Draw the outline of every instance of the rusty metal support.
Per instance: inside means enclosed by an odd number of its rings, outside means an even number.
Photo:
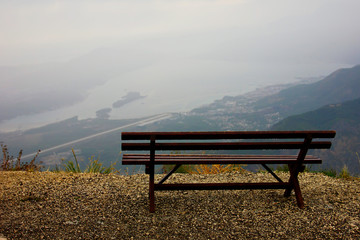
[[[160,180],[158,184],[161,184],[167,180],[174,172],[175,174],[175,171],[183,164],[177,164],[164,178]]]
[[[282,183],[283,182],[282,179],[279,178],[266,164],[262,164],[263,167],[276,179],[280,182]]]

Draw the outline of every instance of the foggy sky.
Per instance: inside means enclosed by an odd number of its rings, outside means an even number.
[[[17,1],[1,0],[0,5],[0,110],[2,114],[0,120],[11,119],[16,116],[52,110],[71,105],[84,100],[89,94],[89,90],[99,85],[103,85],[110,79],[118,78],[119,86],[134,86],[131,91],[137,91],[136,86],[149,84],[149,81],[162,86],[175,87],[170,81],[177,81],[176,85],[178,89],[187,83],[200,88],[222,81],[256,81],[260,82],[259,78],[269,79],[269,84],[290,77],[309,77],[329,74],[336,67],[360,64],[360,0],[354,0],[191,0],[126,0],[118,1],[86,0],[66,0],[62,1],[50,0]],[[201,93],[194,90],[193,95]],[[212,85],[216,90],[218,85]]]
[[[0,66],[41,63],[52,61],[65,61],[79,56],[97,48],[124,44],[141,39],[156,39],[160,41],[167,38],[179,38],[178,47],[211,58],[222,58],[230,60],[253,61],[291,61],[300,63],[305,61],[322,62],[333,62],[355,64],[359,62],[360,44],[359,12],[360,0],[307,0],[303,1],[283,0],[171,0],[134,0],[112,1],[91,0],[87,1],[76,0],[62,1],[37,0],[31,1],[21,0],[17,1],[3,0],[0,4]]]

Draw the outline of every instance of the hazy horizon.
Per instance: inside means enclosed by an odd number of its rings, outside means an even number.
[[[135,104],[112,112],[114,118],[124,118],[170,111],[185,111],[226,95],[238,95],[262,86],[296,81],[297,76],[303,78],[325,76],[341,67],[350,67],[360,63],[360,30],[357,25],[360,20],[360,0],[320,0],[292,1],[284,0],[234,1],[230,0],[158,1],[129,0],[121,1],[52,1],[36,0],[32,1],[0,1],[0,28],[1,32],[0,45],[0,101],[0,130],[26,128],[30,122],[36,120],[41,124],[64,119],[75,114],[84,117],[94,117],[96,110],[109,107],[128,92],[137,91],[148,97]]]

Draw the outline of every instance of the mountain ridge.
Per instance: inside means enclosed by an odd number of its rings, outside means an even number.
[[[273,126],[270,130],[310,130],[314,129],[325,130],[337,130],[336,138],[332,141],[333,145],[330,151],[314,151],[314,153],[324,159],[323,167],[329,169],[334,169],[339,171],[346,166],[351,174],[360,174],[360,160],[359,156],[360,150],[360,98],[353,100],[340,103],[327,105],[315,110],[301,114],[288,117]]]
[[[172,113],[170,118],[146,125],[129,128],[125,131],[226,131],[231,130],[235,131],[264,130],[275,129],[276,124],[286,119],[286,111],[279,109],[277,101],[262,108],[257,108],[264,99],[274,99],[279,101],[278,96],[288,96],[289,102],[292,93],[299,88],[303,90],[311,88],[315,89],[321,86],[329,92],[329,88],[333,93],[326,96],[325,104],[319,107],[320,113],[313,112],[307,113],[303,112],[300,114],[307,114],[313,117],[318,116],[317,125],[311,121],[303,126],[292,123],[288,129],[295,130],[324,129],[332,129],[338,132],[334,142],[333,150],[318,153],[325,159],[329,159],[321,167],[339,170],[345,165],[354,169],[356,173],[360,173],[357,169],[357,159],[355,154],[359,147],[360,140],[354,134],[360,135],[357,129],[360,129],[358,112],[354,112],[358,108],[360,96],[348,102],[336,102],[331,96],[336,95],[336,91],[346,92],[348,88],[352,90],[353,95],[340,94],[340,99],[353,98],[360,93],[360,64],[352,68],[338,70],[318,82],[295,85],[290,84],[270,86],[245,94],[237,96],[226,96],[208,105],[194,109],[190,112],[178,113]],[[103,119],[99,118],[79,120],[75,117],[64,121],[39,128],[13,134],[0,134],[0,138],[10,147],[25,148],[27,153],[51,147],[51,143],[59,145],[64,142],[94,134],[106,130],[111,126],[116,127],[136,120],[137,119],[117,120]],[[118,133],[114,133],[72,146],[79,151],[79,158],[85,159],[90,157],[94,154],[99,155],[111,162],[119,159],[119,145],[120,141]],[[307,105],[310,100],[314,101],[315,98],[296,98],[297,104]],[[51,162],[60,161],[59,156],[55,152],[51,158]],[[316,104],[311,104],[312,111],[317,111]],[[320,111],[326,110],[326,114]],[[297,106],[287,106],[291,108]]]
[[[255,109],[259,111],[270,108],[274,112],[278,112],[282,117],[286,117],[292,115],[314,110],[325,105],[333,103],[334,104],[358,98],[360,97],[360,65],[357,65],[351,68],[344,68],[335,71],[326,77],[324,79],[314,83],[306,85],[297,85],[281,91],[277,94],[263,98],[256,103]]]

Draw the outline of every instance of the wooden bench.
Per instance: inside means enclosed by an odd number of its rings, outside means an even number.
[[[331,147],[330,138],[335,138],[336,131],[227,131],[225,132],[122,132],[122,149],[123,153],[122,160],[122,165],[146,165],[146,174],[149,174],[149,188],[150,212],[155,212],[155,196],[154,191],[171,190],[216,190],[239,189],[285,189],[284,196],[290,196],[292,190],[294,189],[298,207],[303,208],[304,204],[299,184],[298,177],[299,172],[304,171],[304,164],[319,164],[323,161],[317,157],[311,156],[306,156],[309,149],[327,149]],[[277,181],[271,182],[249,183],[194,183],[172,184],[163,184],[182,164],[261,164]],[[289,168],[289,181],[284,181],[277,176],[266,164],[287,164]],[[154,183],[155,165],[168,165],[176,165],[160,182]],[[280,150],[282,149],[294,149],[299,151],[294,155],[278,155],[264,154],[264,150]],[[255,152],[261,154],[248,154],[250,150],[259,150]],[[179,152],[188,151],[184,154],[175,154],[171,152]],[[212,153],[202,154],[201,151],[209,151]],[[230,150],[232,155],[225,152]],[[138,152],[148,152],[144,154]],[[242,150],[244,154],[239,154]],[[326,139],[321,141],[322,137]],[[218,154],[212,154],[217,151]]]

